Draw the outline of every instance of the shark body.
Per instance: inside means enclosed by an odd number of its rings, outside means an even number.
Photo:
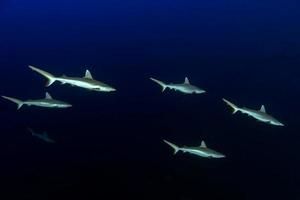
[[[50,95],[50,94],[46,92],[46,95],[44,99],[31,100],[23,101],[15,98],[4,96],[2,96],[3,98],[13,102],[17,104],[17,109],[20,109],[23,105],[34,106],[50,108],[67,108],[72,106],[71,104],[58,100],[53,99]]]
[[[45,132],[41,133],[43,134],[38,134],[33,131],[32,129],[27,129],[31,132],[32,136],[39,138],[38,139],[45,141],[43,142],[52,143],[56,143],[56,141],[50,138],[49,137],[47,133]]]
[[[267,113],[264,105],[262,105],[260,110],[256,110],[243,107],[244,108],[241,108],[232,103],[227,100],[223,98],[223,101],[233,109],[233,114],[234,114],[239,111],[242,113],[247,114],[247,115],[252,117],[258,120],[259,121],[266,123],[268,123],[272,125],[280,126],[284,126],[285,125]]]
[[[206,91],[202,89],[198,88],[198,87],[191,84],[190,83],[189,79],[186,76],[184,83],[176,84],[172,84],[174,83],[167,84],[159,80],[152,78],[149,79],[153,81],[154,81],[162,87],[162,92],[163,92],[168,88],[172,90],[178,91],[187,94],[198,94],[205,93]]]
[[[163,141],[174,149],[174,154],[175,154],[179,151],[181,151],[185,153],[188,153],[203,157],[208,158],[223,158],[227,157],[223,154],[211,149],[207,147],[204,141],[202,141],[200,146],[196,147],[186,147],[188,146],[179,147],[176,145],[172,143],[165,140],[163,140]]]
[[[84,77],[69,77],[65,75],[61,76],[62,77],[57,77],[45,71],[40,69],[33,66],[29,66],[29,68],[43,76],[48,79],[46,86],[50,86],[51,85],[55,82],[57,81],[62,83],[63,84],[67,84],[78,87],[84,88],[90,90],[102,92],[111,92],[116,91],[116,89],[106,84],[101,82],[94,79],[93,78],[89,70],[86,70],[85,75]]]

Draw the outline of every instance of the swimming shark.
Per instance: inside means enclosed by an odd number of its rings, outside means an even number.
[[[163,141],[174,149],[174,155],[179,151],[181,151],[185,153],[190,153],[199,156],[209,158],[223,158],[227,157],[223,154],[211,149],[207,147],[204,141],[202,141],[200,146],[194,147],[186,147],[188,146],[179,147],[176,145],[172,143],[165,140],[163,140]]]
[[[267,113],[264,105],[261,106],[260,110],[256,110],[243,107],[244,108],[241,108],[232,103],[227,100],[223,98],[223,101],[233,109],[233,114],[234,114],[239,111],[242,113],[247,114],[247,115],[252,117],[258,120],[259,121],[266,123],[268,123],[272,125],[280,126],[284,126],[284,124],[280,122],[276,119]]]
[[[56,141],[50,138],[49,137],[47,133],[45,132],[41,133],[43,134],[38,134],[33,131],[33,130],[29,128],[27,129],[31,132],[32,136],[39,138],[39,139],[44,141],[48,143],[56,143]]]
[[[53,99],[47,91],[44,99],[32,100],[23,101],[15,98],[4,96],[2,96],[3,98],[13,102],[17,104],[17,109],[20,109],[23,105],[34,106],[52,108],[67,108],[72,106],[71,104],[61,101]]]
[[[84,88],[90,90],[102,92],[111,92],[116,91],[116,89],[106,84],[101,82],[94,79],[93,78],[89,70],[86,70],[85,75],[84,77],[69,77],[65,75],[61,76],[62,77],[57,77],[45,71],[40,69],[33,66],[29,66],[29,68],[45,77],[46,79],[47,77],[48,81],[46,85],[47,87],[51,85],[56,81],[60,82],[63,84],[70,84],[70,85],[79,87]]]
[[[205,93],[206,91],[195,86],[190,84],[190,82],[188,78],[186,76],[184,83],[176,84],[171,84],[173,83],[167,84],[161,81],[151,77],[150,79],[158,84],[162,87],[162,92],[163,92],[168,88],[172,90],[179,91],[186,94],[198,94]]]

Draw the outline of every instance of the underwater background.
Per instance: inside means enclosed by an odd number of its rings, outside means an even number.
[[[25,99],[43,98],[47,90],[54,98],[73,103],[71,109],[55,110],[25,106],[16,112],[16,105],[3,99],[0,102],[0,164],[1,199],[176,199],[180,200],[215,199],[300,199],[300,138],[299,134],[300,50],[299,2],[291,0],[286,1],[254,0],[216,0],[212,1],[172,0],[149,1],[123,0],[98,1],[90,0],[43,0],[1,0],[0,5],[0,94]],[[111,93],[99,93],[56,83],[49,87],[45,87],[46,80],[29,69],[27,65],[33,65],[57,75],[83,77],[86,69],[90,70],[94,78],[114,86],[118,91]],[[264,103],[267,111],[284,123],[285,127],[278,127],[256,121],[240,114],[232,115],[229,108],[222,102],[222,98],[227,98],[239,105],[257,109]],[[163,138],[179,145],[198,146],[204,139],[207,146],[226,154],[225,159],[208,159],[181,153],[174,155],[171,148],[163,142]],[[187,75],[191,83],[205,89],[208,93],[197,95],[187,95],[168,90],[162,94],[160,87],[148,79],[154,77],[167,82],[181,83]],[[28,127],[38,132],[47,131],[50,137],[56,140],[57,144],[47,144],[31,136]]]

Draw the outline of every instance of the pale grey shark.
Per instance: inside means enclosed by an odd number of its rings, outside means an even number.
[[[45,71],[32,66],[29,66],[32,70],[40,74],[49,80],[48,81],[46,85],[46,86],[50,86],[51,85],[56,81],[60,82],[63,84],[70,84],[70,85],[79,87],[84,88],[90,90],[102,92],[111,92],[116,91],[116,89],[106,84],[101,82],[94,79],[93,78],[89,70],[86,70],[85,76],[81,78],[82,77],[69,77],[64,75],[60,77],[56,77],[53,75]]]
[[[247,115],[252,117],[258,120],[259,121],[266,123],[268,123],[272,125],[280,126],[284,126],[284,124],[280,122],[276,119],[267,113],[264,105],[261,106],[260,110],[256,110],[243,107],[244,108],[241,108],[232,103],[227,100],[223,98],[223,101],[233,109],[233,114],[234,114],[239,111],[242,113],[247,114]]]
[[[152,78],[149,79],[159,84],[162,88],[162,92],[164,92],[166,88],[168,88],[172,90],[179,91],[186,94],[198,94],[205,93],[206,91],[197,87],[198,86],[191,85],[189,80],[186,76],[185,79],[184,83],[176,84],[171,84],[173,83],[167,84],[159,80]]]
[[[204,141],[202,141],[200,146],[196,147],[186,147],[188,146],[179,147],[176,145],[172,143],[165,140],[162,140],[174,149],[174,155],[179,151],[181,151],[185,153],[190,153],[199,156],[209,158],[223,158],[227,157],[223,154],[211,149],[207,147]]]
[[[43,134],[38,134],[33,131],[33,130],[28,128],[29,131],[31,132],[32,136],[39,138],[39,139],[44,141],[48,143],[56,143],[56,141],[50,138],[49,137],[47,133],[45,132],[41,133]]]
[[[52,108],[67,108],[72,106],[71,104],[61,101],[53,99],[50,95],[50,94],[46,92],[46,95],[44,99],[32,100],[23,101],[15,98],[4,96],[2,96],[3,98],[13,102],[17,104],[17,109],[20,109],[23,105],[34,106]]]

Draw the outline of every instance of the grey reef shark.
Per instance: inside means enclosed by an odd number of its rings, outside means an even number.
[[[29,66],[29,68],[43,76],[48,79],[46,86],[50,86],[51,85],[55,82],[57,81],[62,83],[63,84],[69,84],[69,85],[87,89],[89,90],[103,92],[111,92],[116,91],[116,89],[106,84],[96,80],[93,78],[89,70],[86,70],[85,75],[84,77],[69,77],[65,75],[63,75],[59,77],[55,76],[50,73],[40,69],[33,66]]]
[[[258,120],[258,121],[266,123],[277,126],[284,126],[284,124],[279,121],[269,114],[267,113],[264,105],[261,106],[260,110],[248,109],[250,108],[242,107],[242,108],[237,106],[229,101],[223,98],[223,101],[233,109],[233,114],[240,112],[247,115],[252,117]]]
[[[47,91],[44,99],[30,100],[23,101],[18,99],[6,96],[2,96],[3,98],[13,102],[17,104],[17,109],[20,109],[23,105],[32,106],[42,107],[51,108],[68,108],[72,106],[71,104],[58,100],[53,99]]]
[[[172,143],[165,140],[163,140],[164,142],[174,149],[174,154],[175,154],[180,151],[181,151],[184,153],[188,153],[196,155],[201,157],[210,158],[223,158],[227,157],[225,155],[221,153],[211,149],[207,147],[204,141],[202,141],[200,146],[192,147],[185,146],[181,147],[179,147],[176,145]]]
[[[29,131],[31,132],[32,136],[37,138],[45,142],[50,143],[56,143],[56,141],[50,138],[49,137],[47,133],[45,132],[44,132],[41,134],[35,133],[32,129],[28,128]]]
[[[185,81],[183,83],[175,84],[171,83],[167,84],[161,81],[151,77],[150,80],[151,80],[158,84],[162,87],[162,92],[163,92],[168,88],[172,90],[178,91],[187,94],[199,94],[206,93],[206,91],[196,86],[192,85],[187,77],[185,77]]]

